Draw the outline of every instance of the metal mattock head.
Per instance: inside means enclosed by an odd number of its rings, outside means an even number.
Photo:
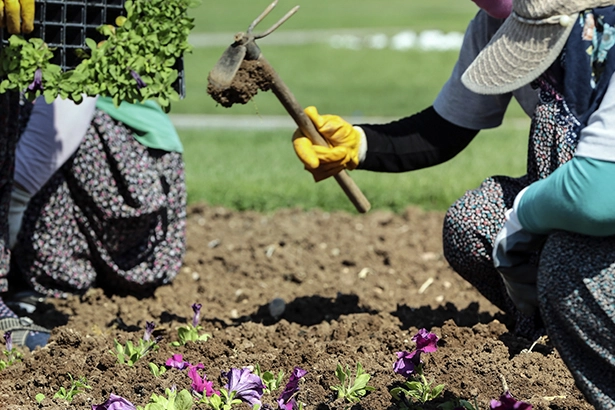
[[[246,56],[247,46],[251,43],[270,34],[278,28],[294,14],[300,7],[296,6],[271,27],[265,31],[256,35],[252,34],[254,29],[273,9],[277,4],[279,0],[274,0],[250,25],[245,33],[241,31],[235,35],[235,41],[226,50],[210,72],[208,78],[209,84],[219,89],[228,88],[240,67],[242,62]],[[251,56],[253,59],[258,57]]]

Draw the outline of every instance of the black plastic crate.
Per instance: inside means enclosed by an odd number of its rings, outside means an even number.
[[[124,0],[36,0],[35,10],[34,31],[24,37],[37,37],[43,39],[51,48],[55,48],[52,63],[58,65],[65,71],[75,68],[81,60],[76,54],[76,50],[86,48],[85,38],[90,38],[97,42],[104,40],[105,36],[98,32],[97,28],[104,24],[115,24],[116,18],[125,14],[124,5]],[[173,86],[182,99],[185,95],[185,88],[183,58],[179,58],[176,62],[174,68],[178,70],[178,78]],[[5,28],[1,35],[3,45],[7,44],[8,33]]]

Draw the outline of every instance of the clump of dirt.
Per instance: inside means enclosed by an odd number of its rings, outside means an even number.
[[[355,369],[358,362],[372,376],[369,385],[375,387],[352,410],[392,410],[398,408],[388,391],[405,380],[392,371],[397,352],[414,350],[412,338],[422,327],[439,335],[438,351],[421,356],[428,381],[445,385],[443,397],[419,407],[430,410],[445,401],[460,398],[477,401],[481,410],[503,393],[503,378],[515,398],[531,403],[535,410],[592,410],[575,385],[574,381],[554,347],[545,339],[528,351],[533,342],[513,335],[506,317],[449,268],[442,254],[441,237],[443,213],[408,208],[402,215],[376,210],[366,214],[285,209],[269,214],[236,211],[202,204],[190,207],[187,230],[187,252],[183,268],[172,284],[158,288],[152,297],[142,299],[105,294],[99,287],[65,300],[47,300],[31,315],[37,323],[54,327],[49,346],[25,353],[24,360],[0,372],[0,408],[10,410],[35,409],[91,409],[91,405],[104,403],[111,394],[123,396],[138,407],[147,404],[152,394],[164,395],[167,388],[190,389],[191,382],[186,370],[170,369],[156,378],[150,371],[149,362],[161,367],[172,354],[180,354],[192,364],[203,363],[203,372],[218,390],[226,383],[220,375],[233,367],[260,366],[263,371],[285,372],[284,383],[296,365],[309,372],[301,381],[298,398],[310,410],[335,410],[349,408],[338,401],[330,387],[340,383],[335,376],[337,364]],[[114,349],[114,340],[137,342],[142,336],[147,320],[156,322],[155,336],[162,337],[158,350],[149,353],[132,367],[119,363],[109,351]],[[211,339],[174,348],[170,343],[178,339],[178,328],[192,321],[191,303],[202,303],[201,324]],[[70,376],[76,379],[84,377],[91,388],[77,395],[71,403],[53,396],[61,387],[70,388]],[[284,310],[273,316],[268,306],[276,297],[285,300]],[[274,409],[279,391],[262,399]],[[39,405],[35,398],[38,393],[46,395]],[[201,403],[192,409],[207,409]],[[250,409],[245,403],[236,409]]]
[[[209,81],[208,85],[207,92],[213,99],[224,107],[228,108],[235,104],[246,104],[257,94],[259,90],[268,91],[271,87],[271,77],[266,69],[260,61],[256,60],[243,60],[229,88],[221,88]]]

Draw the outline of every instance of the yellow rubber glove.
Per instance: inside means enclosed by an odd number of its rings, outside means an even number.
[[[293,136],[293,144],[296,154],[304,164],[306,169],[311,172],[316,182],[337,174],[344,169],[354,170],[359,164],[359,155],[363,132],[358,127],[354,127],[349,123],[337,115],[319,115],[315,107],[311,106],[304,110],[319,132],[328,143],[329,147],[314,145],[310,138],[297,129]]]
[[[35,0],[0,0],[0,27],[7,27],[9,33],[12,34],[29,33],[33,31],[34,27],[35,4]]]

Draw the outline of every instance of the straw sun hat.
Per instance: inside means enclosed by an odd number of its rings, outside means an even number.
[[[524,86],[540,76],[556,59],[562,50],[573,28],[579,13],[587,9],[615,5],[615,0],[513,0],[513,11],[488,44],[480,53],[462,76],[462,82],[470,90],[480,94],[500,94],[509,92]]]

